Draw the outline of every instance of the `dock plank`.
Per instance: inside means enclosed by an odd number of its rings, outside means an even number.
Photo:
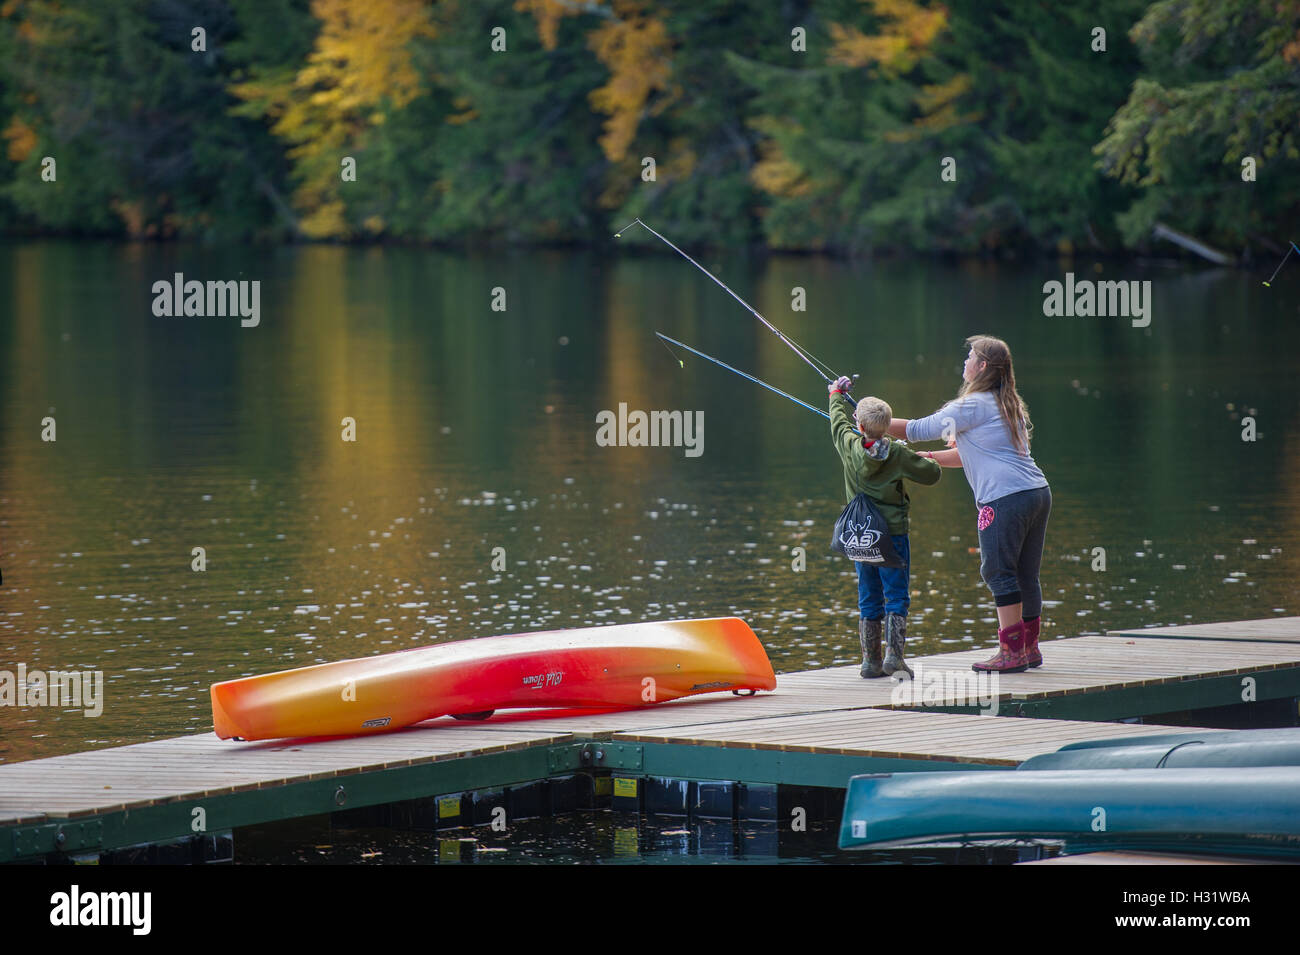
[[[568,733],[517,726],[507,733],[485,732],[463,724],[435,729],[426,724],[378,737],[264,743],[221,740],[209,733],[0,766],[0,825],[31,819],[112,812],[170,801],[286,785],[298,781],[377,771],[398,765],[411,765],[562,742],[571,737]]]
[[[1197,640],[1202,639],[1266,642],[1300,643],[1300,617],[1291,616],[1248,620],[1112,631],[1106,636],[1119,637],[1134,636],[1156,638]]]
[[[822,724],[812,727],[806,721],[782,717],[744,721],[706,724],[659,731],[640,731],[614,734],[615,741],[777,749],[791,751],[889,758],[926,759],[1014,766],[1033,756],[1053,751],[1070,742],[1130,736],[1183,733],[1195,728],[1056,720],[1023,720],[956,714],[928,713],[869,709],[847,713],[824,714]]]

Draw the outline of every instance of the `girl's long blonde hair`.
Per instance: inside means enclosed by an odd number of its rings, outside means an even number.
[[[1004,341],[991,336],[978,335],[967,338],[966,343],[974,351],[976,358],[985,362],[985,368],[971,381],[964,381],[958,393],[959,398],[977,392],[989,391],[994,393],[1002,417],[1008,428],[1016,448],[1023,453],[1028,453],[1032,427],[1027,405],[1017,391],[1010,349]]]

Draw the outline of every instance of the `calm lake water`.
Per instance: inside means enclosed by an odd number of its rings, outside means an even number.
[[[211,729],[208,686],[219,680],[442,641],[542,629],[735,613],[752,624],[780,672],[857,662],[856,595],[852,566],[825,547],[844,488],[825,420],[699,359],[681,369],[652,333],[657,329],[822,406],[825,386],[777,339],[682,258],[617,248],[609,254],[538,252],[467,256],[404,247],[237,249],[47,241],[0,246],[0,667],[104,671],[104,713],[92,720],[76,709],[0,707],[0,761],[22,760]],[[1055,501],[1044,560],[1045,638],[1126,627],[1295,614],[1300,549],[1298,272],[1284,272],[1269,290],[1251,273],[1048,262],[1022,267],[707,257],[702,261],[792,337],[908,418],[932,412],[959,386],[964,337],[984,331],[1008,339],[1036,427],[1034,453],[1052,484]],[[959,471],[947,471],[937,487],[913,491],[911,647],[918,653],[996,643],[991,599],[979,578],[973,494]],[[1147,329],[1124,318],[1045,318],[1041,285],[1070,269],[1093,278],[1151,280],[1155,304]],[[155,318],[151,286],[179,271],[188,278],[261,281],[260,325],[244,329],[237,318]],[[704,450],[597,446],[596,414],[628,409],[704,411]],[[1254,416],[1258,440],[1242,441],[1242,414]],[[807,312],[791,311],[793,287],[806,289]],[[193,547],[206,548],[207,571],[191,570]],[[806,571],[792,570],[794,547],[807,548]],[[355,418],[356,442],[341,440],[343,418]],[[57,441],[42,441],[44,418],[55,419]],[[506,311],[493,311],[493,288],[504,288]],[[506,570],[491,569],[496,547],[505,548]],[[1092,570],[1096,547],[1105,548],[1106,571]]]

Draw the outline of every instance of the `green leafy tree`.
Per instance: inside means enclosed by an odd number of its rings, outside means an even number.
[[[1119,219],[1128,242],[1141,243],[1159,220],[1229,248],[1289,235],[1300,194],[1300,158],[1295,121],[1300,109],[1300,3],[1251,0],[1166,0],[1153,4],[1131,33],[1143,57],[1144,73],[1113,117],[1096,151],[1100,166],[1119,181],[1141,187],[1141,194]],[[1242,161],[1250,157],[1257,164],[1257,181],[1243,182]]]
[[[825,29],[817,44],[830,46],[818,65],[802,68],[730,58],[736,71],[759,90],[760,114],[751,122],[766,135],[754,179],[771,198],[764,224],[773,245],[973,251],[1018,246],[1105,245],[1105,228],[1125,193],[1093,168],[1090,150],[1136,72],[1136,56],[1122,34],[1142,8],[1136,0],[1105,0],[1085,14],[1044,3],[1001,4],[984,0],[955,0],[944,5],[903,0],[873,0],[850,9],[841,4],[819,4]],[[1092,25],[1106,26],[1111,39],[1105,55],[1091,51]],[[940,179],[942,158],[955,161],[956,181]]]
[[[0,9],[0,58],[6,107],[11,111],[5,134],[10,164],[1,191],[15,218],[42,229],[120,233],[134,236],[237,235],[264,228],[275,217],[277,152],[258,124],[231,119],[226,84],[245,56],[296,58],[305,18],[290,0],[184,3],[168,0],[127,0],[107,4],[91,0],[26,0]],[[281,29],[252,40],[243,40],[239,13],[255,18],[278,15]],[[47,155],[57,160],[58,178],[53,183],[41,181],[41,160]],[[192,50],[192,29],[204,27],[206,51]]]

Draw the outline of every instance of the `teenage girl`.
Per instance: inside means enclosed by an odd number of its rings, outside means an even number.
[[[999,652],[990,660],[972,665],[978,671],[1020,672],[1043,663],[1038,646],[1042,604],[1039,572],[1051,502],[1049,483],[1028,452],[1032,427],[1026,405],[1016,389],[1011,352],[1004,341],[986,335],[966,339],[970,349],[964,366],[963,383],[956,398],[928,417],[919,419],[891,419],[888,434],[915,442],[941,439],[955,443],[955,449],[921,453],[945,467],[962,467],[975,496],[981,556],[981,575],[994,596],[999,624]]]

